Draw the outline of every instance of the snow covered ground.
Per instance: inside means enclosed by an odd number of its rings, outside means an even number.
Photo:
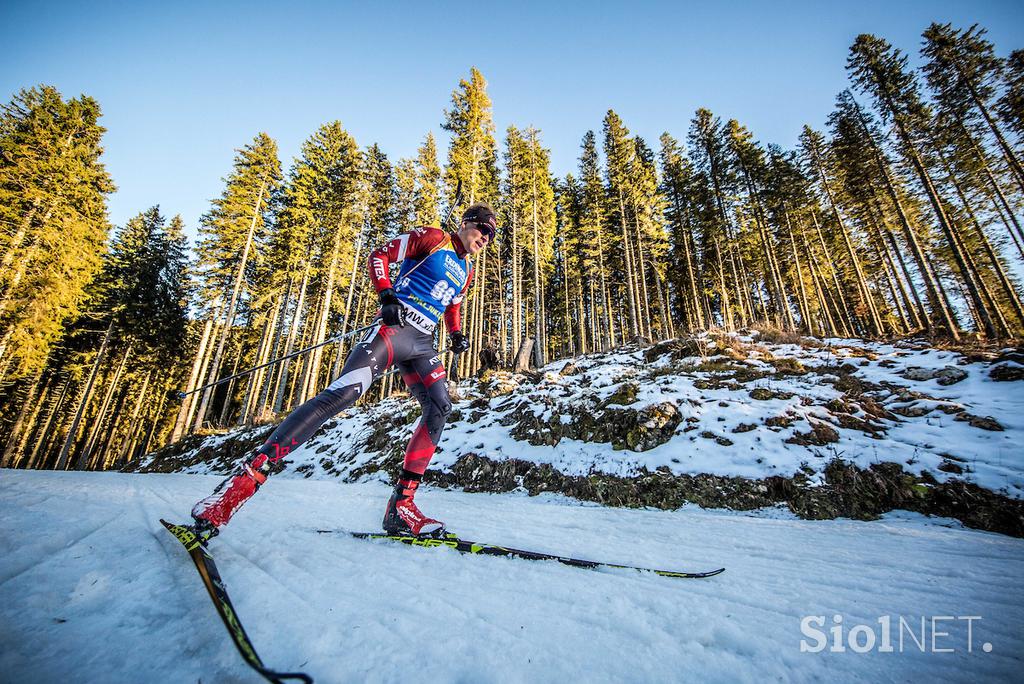
[[[759,342],[756,334],[714,338],[704,334],[696,338],[704,353],[673,361],[668,353],[645,360],[646,349],[616,350],[571,360],[577,371],[563,376],[568,360],[549,363],[536,383],[510,373],[500,373],[482,387],[468,380],[458,386],[463,399],[454,403],[461,417],[446,428],[430,468],[449,470],[459,458],[471,452],[498,461],[508,458],[550,464],[568,476],[597,472],[629,477],[642,468],[653,471],[663,467],[678,475],[710,474],[754,479],[820,472],[835,458],[866,468],[881,462],[894,462],[913,474],[927,473],[939,482],[961,478],[1012,499],[1024,499],[1024,381],[998,382],[989,377],[994,364],[968,360],[955,351],[931,348],[914,341],[889,344],[837,339],[803,345]],[[669,402],[683,419],[669,440],[647,451],[616,450],[611,443],[562,438],[554,448],[513,438],[510,426],[529,411],[541,420],[568,422],[574,410],[601,414],[602,404],[628,384],[636,385],[635,401],[621,408],[637,409]],[[290,467],[276,478],[344,478],[376,455],[365,443],[379,425],[391,425],[415,406],[415,400],[394,398],[345,412],[289,455]],[[850,397],[833,384],[842,376],[880,389],[864,392],[883,415],[866,411],[859,396]],[[823,424],[837,433],[835,443],[795,445],[790,440],[815,428]],[[942,385],[938,379],[914,380],[903,377],[911,368],[925,373],[951,369],[964,375],[956,384]],[[399,419],[392,440],[404,446],[416,423]],[[192,473],[226,472],[223,466],[200,461],[183,470]],[[775,370],[790,361],[814,372],[781,375]],[[964,417],[994,419],[996,429],[982,429]],[[230,435],[209,436],[203,446],[209,450]],[[753,378],[737,382],[736,371],[744,371]],[[1022,365],[1011,360],[1001,365],[1017,368]],[[753,397],[757,390],[771,397]]]
[[[305,670],[319,682],[519,682],[1012,681],[1024,667],[1024,540],[961,528],[957,522],[893,513],[876,522],[798,520],[780,510],[743,514],[686,507],[677,511],[618,509],[580,504],[560,496],[488,495],[425,488],[418,499],[426,512],[442,517],[463,537],[596,559],[686,570],[727,566],[726,573],[707,580],[679,580],[623,571],[587,571],[550,563],[473,556],[314,533],[315,528],[376,529],[386,498],[384,482],[272,479],[211,546],[244,625],[267,665],[279,670]],[[182,520],[193,501],[209,492],[217,479],[211,476],[18,471],[0,470],[0,680],[15,682],[258,682],[241,661],[179,543],[160,527],[158,517]],[[876,644],[864,654],[851,650],[847,637],[864,646],[870,630]],[[889,621],[892,652],[881,652],[882,624]],[[842,628],[844,652],[832,652],[832,628]],[[801,641],[815,649],[818,632],[829,641],[821,652],[801,652]]]

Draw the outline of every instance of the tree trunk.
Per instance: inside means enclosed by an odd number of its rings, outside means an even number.
[[[105,359],[105,354],[114,325],[112,321],[106,331],[92,368],[74,417],[55,465],[55,470],[65,470],[67,465],[69,453],[73,443],[77,437],[78,430],[87,405],[90,401],[99,367]]]
[[[186,389],[186,393],[192,392],[197,387],[203,360],[210,337],[213,325],[213,320],[216,314],[212,314],[205,323]],[[180,406],[171,437],[171,442],[177,442],[181,437],[187,424],[195,398],[195,394],[187,394]]]
[[[949,181],[955,190],[968,217],[974,228],[979,240],[996,276],[1019,322],[1024,323],[1024,311],[1016,291],[1009,279],[998,256],[992,246],[969,202],[964,190],[955,176],[952,168],[945,156],[940,153]],[[991,302],[994,314],[998,317],[1000,325],[1004,328],[1007,336],[1013,336],[1013,332],[1010,328],[995,298],[975,265],[979,286],[987,300]],[[969,251],[964,244],[964,253],[970,256]]]
[[[332,254],[328,269],[328,276],[320,316],[312,344],[319,344],[326,339],[327,325],[329,318],[338,267],[341,226],[337,227],[332,247]],[[319,347],[312,352],[311,367],[307,395],[315,393],[320,385],[320,368],[324,347]]]
[[[253,209],[253,214],[232,291],[225,321],[211,367],[211,373],[207,382],[212,382],[221,365],[221,360],[227,338],[230,334],[233,326],[236,307],[242,284],[245,268],[252,243],[264,192],[266,187],[265,178],[261,183],[257,199]],[[210,388],[203,393],[196,421],[197,426],[201,425],[204,420],[212,394],[214,388]]]
[[[792,222],[787,207],[783,204],[783,213],[785,217],[792,255],[797,272],[798,290],[801,317],[803,326],[811,336],[816,335],[810,313],[809,303],[807,298],[802,270],[797,250]]]
[[[980,97],[971,81],[965,77],[957,63],[957,70],[963,82],[968,87],[972,100],[981,113],[997,141],[1000,148],[1023,194],[1024,192],[1024,170],[1013,149],[1006,140],[991,114]]]
[[[633,268],[630,257],[629,241],[626,224],[624,199],[621,187],[618,191],[618,200],[621,232],[623,244],[623,253],[627,293],[629,306],[628,308],[630,329],[633,336],[639,335],[634,284]]]
[[[27,439],[34,425],[40,391],[45,393],[53,379],[43,384],[43,372],[40,372],[29,386],[27,394],[22,402],[15,421],[7,438],[0,460],[0,467],[8,468],[20,460]]]
[[[734,331],[734,326],[730,302],[725,279],[724,266],[718,240],[716,237],[714,244],[718,265],[718,270],[721,294],[721,304],[723,324],[728,331]]]
[[[826,330],[826,336],[833,337],[837,336],[841,333],[843,337],[848,337],[849,333],[838,306],[832,299],[829,292],[827,283],[817,267],[817,263],[805,233],[801,231],[801,238],[816,294],[816,297],[823,320],[823,326]],[[838,318],[839,324],[835,323]]]
[[[513,372],[522,373],[528,371],[535,341],[533,338],[522,338],[520,346],[515,358]]]
[[[991,337],[997,336],[994,325],[984,304],[972,273],[960,248],[956,234],[957,229],[948,218],[937,190],[901,117],[895,116],[893,120],[913,166],[926,193],[933,210],[950,247],[971,299],[980,317],[986,334]],[[892,112],[898,111],[892,104],[891,99],[886,95],[886,103]]]
[[[531,146],[532,211],[533,241],[534,289],[535,315],[535,337],[536,343],[535,348],[538,360],[537,366],[541,368],[544,364],[545,336],[543,328],[543,308],[541,299],[540,260],[539,246],[538,203],[535,162],[534,153],[535,145]]]
[[[43,427],[39,434],[38,438],[33,442],[33,446],[26,465],[26,469],[31,469],[35,467],[38,461],[39,455],[48,453],[47,447],[52,433],[52,429],[55,423],[71,383],[66,377],[62,382],[62,386],[61,391],[57,399],[52,404]],[[44,456],[44,463],[46,459]]]
[[[85,447],[77,459],[75,466],[76,471],[94,467],[95,459],[91,458],[98,442],[99,436],[102,432],[110,402],[119,384],[128,360],[132,351],[132,345],[129,343],[113,376],[104,397],[97,415],[93,418],[92,425]]]
[[[299,322],[302,318],[305,297],[309,276],[309,263],[304,264],[304,271],[296,306],[289,329],[286,345],[282,356],[288,356],[292,353]],[[291,359],[283,361],[280,365],[273,409],[276,414],[281,412],[288,382]]]
[[[131,460],[131,456],[141,427],[139,420],[141,409],[145,402],[147,392],[152,374],[152,369],[145,376],[141,389],[138,391],[136,401],[130,419],[130,428],[127,437],[124,441],[124,445],[120,452],[116,458],[115,462],[127,462]],[[105,470],[112,464],[109,460],[104,467]]]

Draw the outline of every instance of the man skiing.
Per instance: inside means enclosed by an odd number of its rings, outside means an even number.
[[[486,203],[476,203],[463,212],[461,227],[454,234],[434,227],[419,227],[394,239],[372,252],[368,261],[370,279],[379,295],[381,309],[370,330],[350,353],[339,378],[287,416],[255,453],[243,458],[231,475],[208,497],[198,502],[191,511],[197,533],[204,539],[210,539],[259,488],[268,476],[282,469],[281,459],[312,436],[322,423],[353,404],[391,366],[396,364],[409,390],[422,407],[422,417],[407,446],[403,467],[384,514],[383,527],[387,534],[438,535],[444,530],[444,524],[421,513],[413,499],[437,444],[451,407],[445,370],[433,346],[432,333],[442,314],[449,331],[449,350],[458,354],[467,351],[470,343],[461,331],[460,304],[473,276],[469,256],[479,253],[493,238],[497,228],[494,210]],[[402,263],[394,286],[389,277],[389,265]]]

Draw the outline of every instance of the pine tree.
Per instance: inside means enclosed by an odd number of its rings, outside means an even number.
[[[467,203],[492,200],[497,197],[498,174],[497,167],[497,151],[491,101],[486,92],[486,80],[474,66],[471,70],[470,81],[460,80],[459,88],[452,92],[451,108],[445,111],[442,128],[453,135],[448,150],[448,163],[444,172],[444,178],[448,203],[453,201],[457,183],[462,180],[464,197]]]
[[[664,220],[667,199],[661,192],[654,153],[642,138],[637,135],[634,139],[634,162],[632,169],[630,204],[631,202],[636,238],[636,260],[638,267],[639,293],[642,306],[641,326],[645,335],[654,339],[656,327],[660,338],[671,337],[673,328],[666,297],[667,293],[665,260],[668,250],[668,237]]]
[[[623,294],[626,298],[630,335],[634,337],[641,334],[640,321],[640,302],[635,271],[637,267],[632,238],[628,227],[631,222],[629,199],[633,191],[632,182],[632,170],[635,154],[635,146],[629,138],[629,131],[615,112],[610,109],[604,119],[603,130],[606,171],[606,188],[609,218],[619,230],[618,236],[622,250],[618,257],[621,261],[625,286]]]
[[[765,281],[776,317],[775,324],[782,328],[793,329],[794,324],[782,278],[775,246],[771,237],[761,189],[765,184],[768,171],[764,152],[754,140],[752,134],[735,120],[730,120],[727,125],[729,148],[733,155],[738,173],[745,187],[747,198],[750,205],[749,212],[753,217],[760,245],[765,271]]]
[[[63,321],[74,318],[85,296],[85,286],[98,271],[109,227],[106,217],[106,196],[115,189],[102,163],[100,142],[105,129],[99,125],[100,106],[88,95],[65,101],[57,90],[47,85],[20,91],[0,112],[0,220],[5,226],[0,241],[0,382],[40,373],[53,346],[60,338]]]
[[[481,201],[496,202],[498,195],[497,147],[491,109],[491,101],[486,92],[486,82],[480,72],[473,67],[468,81],[461,80],[458,88],[452,94],[451,108],[445,111],[442,128],[452,134],[448,150],[448,163],[443,173],[448,207],[454,202],[458,182],[462,183],[464,200],[468,204]],[[501,277],[500,268],[489,268],[490,252],[484,251],[474,262],[474,277],[470,292],[462,308],[465,327],[470,327],[469,337],[472,348],[483,349],[485,340],[484,336],[493,332],[494,322],[484,320],[489,301],[500,301],[501,294],[498,290]],[[459,357],[460,367],[456,369],[457,375],[475,371],[478,366],[478,357],[474,356],[469,360]]]
[[[198,249],[198,265],[202,282],[200,296],[203,301],[214,302],[213,316],[224,313],[219,322],[220,330],[215,343],[208,346],[209,362],[199,384],[210,382],[222,374],[226,348],[240,306],[245,307],[255,269],[256,253],[263,241],[269,219],[269,198],[273,196],[282,177],[276,144],[266,133],[259,133],[252,143],[237,151],[231,174],[225,180],[225,189],[220,198],[214,200],[211,210],[201,217],[201,239]],[[206,419],[213,392],[212,388],[201,394],[193,428],[198,429]],[[223,394],[222,411],[230,404],[234,383],[220,390]]]
[[[661,145],[662,193],[666,197],[665,216],[670,229],[670,249],[671,259],[667,277],[670,284],[674,286],[680,311],[677,316],[686,321],[686,328],[690,331],[704,329],[706,325],[706,305],[704,301],[702,280],[693,236],[692,199],[690,192],[693,181],[693,173],[690,163],[679,143],[666,132],[660,138]]]
[[[591,335],[598,349],[608,349],[616,344],[616,328],[609,283],[611,273],[608,252],[614,241],[614,233],[610,233],[607,227],[607,215],[595,134],[589,130],[584,136],[581,146],[582,150],[579,166],[581,189],[580,212],[580,225],[581,239],[584,245],[583,264],[588,276],[588,286],[591,317]]]
[[[103,467],[111,462],[104,453],[121,418],[120,408],[129,395],[129,387],[143,374],[151,377],[155,373],[167,378],[174,376],[174,363],[180,359],[187,322],[187,302],[188,296],[186,244],[180,217],[176,217],[169,228],[158,207],[154,207],[131,219],[114,234],[100,273],[89,288],[90,296],[82,319],[74,325],[68,335],[69,348],[79,348],[78,358],[57,359],[58,363],[90,365],[86,382],[80,386],[77,408],[58,457],[57,467],[62,468],[73,460],[76,469]],[[93,330],[106,329],[100,339]]]
[[[692,161],[698,173],[698,188],[703,200],[702,222],[704,226],[702,233],[706,252],[713,256],[716,275],[716,286],[720,299],[720,309],[723,325],[730,330],[735,329],[734,306],[740,318],[740,324],[745,325],[751,308],[747,302],[749,295],[740,279],[741,266],[737,266],[734,250],[734,231],[727,206],[729,199],[735,192],[737,182],[734,171],[729,165],[721,122],[709,110],[701,108],[697,112],[691,124],[689,139]],[[731,297],[726,268],[732,275],[733,291]]]
[[[1024,136],[1024,50],[1014,50],[1007,59],[1005,63],[1005,82],[1004,93],[997,103],[997,110],[1000,117],[1018,136]]]
[[[1001,61],[995,56],[992,44],[984,38],[986,31],[975,24],[966,30],[954,30],[951,25],[932,23],[923,34],[925,40],[921,54],[928,59],[923,70],[941,108],[962,121],[972,110],[982,117],[994,137],[1012,172],[1020,191],[1024,193],[1024,167],[995,120],[992,105],[1001,69]]]
[[[545,364],[549,353],[547,342],[547,306],[544,286],[553,268],[553,246],[555,226],[554,196],[550,171],[550,151],[542,147],[538,131],[530,126],[525,132],[527,155],[524,165],[529,181],[527,203],[529,210],[528,222],[531,238],[531,247],[528,252],[533,271],[534,319],[534,331],[537,342],[535,348],[537,356],[536,364],[539,368]]]
[[[416,179],[415,204],[415,223],[419,225],[440,226],[440,190],[441,170],[437,160],[437,152],[436,145],[433,135],[428,133],[423,144],[418,150],[415,162]]]
[[[916,77],[907,68],[907,58],[884,40],[862,33],[851,47],[847,68],[855,84],[874,97],[884,118],[892,123],[904,154],[909,160],[927,196],[936,219],[944,235],[954,262],[968,293],[968,300],[978,316],[985,335],[997,337],[989,306],[983,299],[976,270],[969,261],[970,255],[965,253],[959,227],[950,220],[946,208],[947,201],[941,196],[927,164],[926,154],[931,114],[920,98]]]

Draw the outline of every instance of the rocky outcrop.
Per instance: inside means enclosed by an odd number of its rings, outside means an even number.
[[[552,491],[583,500],[614,506],[674,509],[691,502],[703,507],[748,510],[783,504],[800,518],[818,520],[843,517],[870,521],[889,511],[900,509],[956,519],[970,527],[1024,538],[1024,503],[958,480],[939,483],[930,477],[907,473],[896,463],[878,463],[864,470],[836,458],[825,465],[823,482],[812,483],[802,472],[791,478],[771,477],[756,480],[712,475],[675,475],[664,469],[653,472],[642,470],[629,478],[599,473],[582,476],[565,475],[550,465],[514,459],[495,461],[476,454],[461,456],[449,472],[428,471],[425,480],[436,485],[461,487],[470,492],[503,492],[521,488],[533,495]]]

